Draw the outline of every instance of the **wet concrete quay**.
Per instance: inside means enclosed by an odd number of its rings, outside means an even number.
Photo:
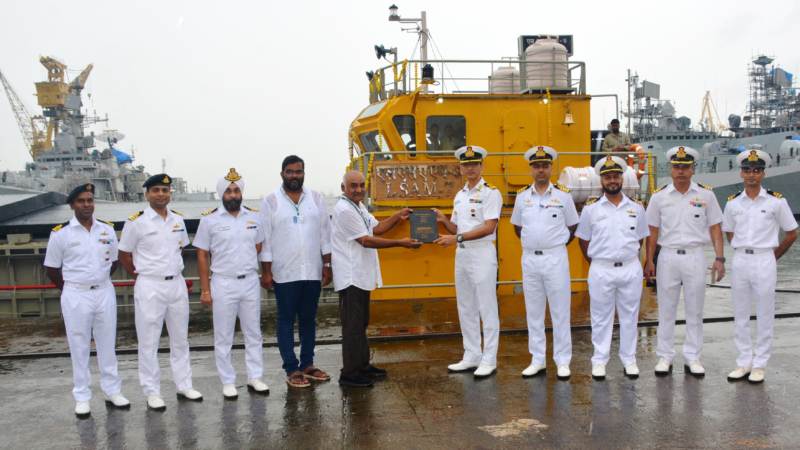
[[[497,375],[478,381],[469,374],[448,373],[445,366],[460,359],[462,351],[460,339],[434,339],[373,343],[373,363],[390,371],[388,376],[371,388],[341,387],[335,382],[342,362],[338,344],[317,347],[316,364],[335,375],[332,381],[313,384],[309,389],[287,387],[276,348],[265,348],[265,379],[271,390],[268,396],[249,394],[244,386],[244,352],[234,351],[234,365],[239,372],[239,400],[224,401],[212,351],[191,353],[194,386],[206,395],[202,403],[177,401],[166,355],[161,355],[162,390],[168,409],[162,413],[147,411],[138,383],[136,356],[126,355],[118,357],[124,393],[133,403],[129,411],[104,407],[95,357],[91,361],[93,398],[91,419],[79,420],[74,415],[70,359],[62,358],[0,361],[0,380],[4,387],[0,402],[0,440],[4,448],[296,448],[476,448],[695,448],[797,448],[800,414],[796,406],[800,393],[800,374],[795,370],[800,350],[800,319],[776,319],[774,349],[763,385],[727,382],[726,375],[736,365],[732,323],[706,324],[703,361],[708,373],[703,380],[683,374],[682,357],[676,357],[674,374],[663,378],[654,377],[656,328],[640,327],[638,362],[643,374],[637,381],[625,378],[617,356],[616,331],[606,381],[593,381],[589,375],[592,350],[589,330],[573,331],[573,377],[567,381],[557,380],[551,360],[546,375],[523,380],[520,373],[530,362],[526,335],[501,335]],[[684,326],[676,327],[676,347],[682,345]]]

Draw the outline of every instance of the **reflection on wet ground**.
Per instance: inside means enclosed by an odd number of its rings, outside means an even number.
[[[96,359],[92,358],[93,417],[85,421],[74,418],[71,391],[71,368],[69,358],[6,361],[0,369],[0,379],[6,388],[0,400],[0,440],[6,448],[411,448],[511,448],[538,446],[549,448],[619,447],[624,448],[792,448],[800,437],[796,400],[800,395],[796,372],[800,340],[800,319],[777,319],[774,349],[765,384],[729,383],[725,376],[736,365],[732,323],[706,324],[703,359],[708,375],[702,380],[683,374],[681,356],[675,359],[675,372],[669,377],[657,378],[651,373],[657,360],[655,328],[640,327],[637,359],[643,375],[636,381],[622,377],[622,365],[616,357],[618,336],[615,332],[606,381],[594,381],[589,377],[592,349],[589,330],[573,331],[573,377],[568,381],[558,381],[551,360],[546,375],[524,380],[519,373],[530,363],[526,335],[501,335],[497,375],[480,381],[467,374],[448,374],[446,365],[461,359],[461,339],[435,339],[373,343],[373,363],[389,370],[389,376],[371,388],[341,388],[335,381],[342,363],[339,345],[318,346],[315,363],[335,375],[332,382],[316,383],[309,389],[292,389],[286,386],[277,349],[265,348],[265,380],[272,390],[269,396],[250,395],[244,387],[244,352],[233,351],[234,365],[239,371],[239,401],[224,401],[212,351],[191,353],[194,386],[206,395],[203,403],[179,402],[175,397],[167,355],[161,355],[162,389],[167,406],[166,413],[147,412],[138,382],[136,357],[127,355],[119,358],[124,393],[133,403],[129,411],[106,409],[99,386]],[[675,347],[682,345],[684,326],[677,326]]]

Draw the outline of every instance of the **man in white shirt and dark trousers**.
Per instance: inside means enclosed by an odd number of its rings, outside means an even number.
[[[752,383],[762,383],[765,377],[765,370],[772,348],[775,307],[775,292],[777,280],[777,261],[791,246],[797,238],[797,223],[787,202],[782,195],[762,187],[761,183],[765,176],[765,169],[771,165],[771,156],[760,150],[746,150],[737,156],[736,161],[741,167],[741,174],[746,190],[728,198],[721,227],[735,251],[732,264],[731,289],[735,323],[734,341],[739,352],[737,360],[738,367],[728,375],[728,380],[734,381],[746,378]],[[757,320],[757,341],[753,349],[750,333],[750,314],[753,301],[755,301]],[[778,241],[780,228],[784,230],[786,234],[782,242]]]
[[[610,357],[610,348],[613,329],[615,306],[619,318],[620,330],[620,358],[624,367],[624,374],[630,378],[636,378],[639,374],[636,357],[638,316],[643,285],[643,269],[638,257],[643,239],[650,235],[645,215],[645,211],[641,202],[631,199],[622,193],[623,173],[628,169],[621,157],[607,156],[596,163],[595,170],[600,176],[604,195],[598,199],[587,202],[582,211],[579,224],[576,232],[582,252],[591,265],[588,277],[588,283],[594,354],[592,358],[592,378],[602,380],[606,375],[606,366]]]
[[[402,220],[407,220],[411,210],[406,208],[379,223],[368,211],[362,202],[366,193],[366,180],[359,171],[349,171],[344,176],[342,184],[343,195],[332,211],[332,255],[334,290],[339,293],[339,303],[342,328],[342,348],[343,366],[338,384],[365,387],[375,384],[369,377],[384,377],[388,371],[371,365],[368,339],[366,333],[369,322],[369,310],[370,292],[382,284],[377,248],[401,247],[410,248],[421,243],[408,237],[398,240],[385,239],[374,237],[388,231]]]
[[[665,155],[670,164],[670,172],[673,183],[655,190],[647,208],[646,215],[651,237],[647,243],[647,255],[644,275],[650,281],[657,280],[659,317],[657,354],[661,357],[655,368],[655,374],[660,376],[672,373],[672,362],[676,354],[674,347],[674,332],[681,287],[683,291],[686,322],[686,333],[683,351],[685,372],[698,377],[705,376],[705,370],[700,361],[703,344],[703,309],[706,286],[707,264],[703,246],[713,243],[716,255],[712,268],[712,279],[716,273],[716,281],[720,281],[725,273],[724,245],[721,228],[722,211],[711,188],[692,182],[695,164],[700,155],[694,148],[680,146],[671,148]],[[654,260],[657,245],[661,245],[657,269]]]
[[[525,378],[546,372],[545,358],[546,344],[544,321],[546,307],[549,302],[553,331],[553,358],[557,366],[557,376],[561,379],[568,379],[571,374],[569,367],[572,354],[570,318],[571,296],[570,269],[566,246],[572,241],[579,219],[572,197],[567,189],[551,183],[553,163],[558,156],[555,150],[547,146],[536,146],[527,151],[524,156],[530,165],[534,183],[518,191],[513,212],[510,220],[523,247],[521,263],[522,267],[529,339],[529,350],[532,356],[532,364],[521,373]]]
[[[117,312],[116,292],[110,278],[117,268],[118,244],[113,224],[93,219],[95,185],[88,183],[75,188],[66,199],[75,216],[68,222],[56,226],[50,234],[44,264],[47,276],[61,292],[61,309],[66,328],[72,363],[74,384],[73,395],[76,402],[75,414],[80,418],[88,418],[91,412],[90,403],[92,393],[89,387],[91,380],[89,365],[92,336],[95,342],[100,373],[101,387],[105,394],[105,403],[120,408],[130,408],[130,403],[121,393],[121,384],[115,351]]]
[[[197,249],[198,274],[201,287],[201,303],[213,308],[214,337],[216,363],[222,384],[224,398],[234,400],[239,397],[235,385],[236,373],[231,363],[231,354],[236,320],[238,316],[245,343],[245,356],[248,377],[247,390],[266,395],[270,390],[263,380],[263,343],[260,325],[261,309],[261,291],[258,276],[258,255],[264,239],[263,226],[258,211],[242,205],[244,180],[232,167],[229,173],[217,181],[216,190],[224,206],[204,213],[197,230],[193,244]],[[209,283],[209,267],[214,275]]]
[[[202,401],[202,394],[192,387],[192,372],[190,367],[188,334],[189,308],[187,287],[183,275],[183,248],[190,244],[185,224],[180,214],[167,208],[170,198],[171,177],[165,174],[158,174],[149,178],[143,185],[150,207],[129,217],[124,225],[119,244],[119,261],[134,280],[135,320],[138,342],[138,359],[140,383],[146,397],[148,408],[159,411],[167,408],[160,393],[160,371],[157,352],[165,320],[168,329],[170,346],[170,363],[178,398],[195,401]]]
[[[277,340],[289,386],[302,388],[310,386],[308,379],[323,381],[330,379],[330,375],[314,366],[314,358],[317,308],[322,287],[332,281],[329,213],[323,195],[304,186],[304,160],[292,154],[283,160],[281,176],[283,185],[263,199],[261,209],[261,217],[265,227],[265,240],[260,257],[262,264],[262,286],[266,289],[274,289],[277,303]],[[300,361],[296,356],[294,348],[294,326],[297,320],[300,345]]]
[[[455,157],[460,160],[461,175],[467,179],[467,183],[455,196],[452,216],[449,220],[436,208],[437,219],[452,234],[440,236],[435,242],[445,248],[458,243],[455,259],[455,280],[459,318],[463,337],[464,355],[459,363],[449,365],[448,370],[455,372],[474,370],[474,377],[485,377],[496,373],[496,359],[499,337],[499,320],[496,294],[497,284],[497,256],[493,242],[496,238],[495,230],[498,224],[503,202],[502,196],[497,189],[482,178],[484,168],[483,159],[488,153],[485,149],[475,146],[464,146],[455,151]],[[481,320],[483,324],[484,346],[481,350]]]

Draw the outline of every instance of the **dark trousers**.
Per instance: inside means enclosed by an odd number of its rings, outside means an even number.
[[[277,336],[279,351],[283,361],[283,368],[288,375],[297,371],[302,371],[309,367],[313,366],[315,343],[317,309],[321,290],[321,281],[302,280],[285,283],[274,283],[277,307]],[[294,350],[294,326],[296,318],[298,323],[298,330],[300,346],[300,358],[299,363]]]
[[[369,311],[370,291],[363,290],[354,286],[350,286],[339,292],[339,303],[342,328],[342,347],[343,367],[341,371],[341,376],[350,378],[358,376],[360,370],[365,370],[369,368],[370,352],[366,333],[369,322]]]

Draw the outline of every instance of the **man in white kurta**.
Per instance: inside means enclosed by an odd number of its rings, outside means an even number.
[[[566,246],[573,238],[579,219],[572,197],[567,189],[551,182],[554,161],[558,156],[555,150],[547,146],[536,146],[526,152],[525,159],[529,162],[534,183],[518,191],[511,220],[523,248],[522,260],[523,284],[527,316],[529,350],[532,356],[532,364],[521,373],[526,377],[536,375],[545,371],[545,354],[546,346],[544,320],[546,307],[549,303],[553,332],[553,358],[557,366],[557,376],[561,379],[568,379],[571,374],[569,367],[572,354],[570,321],[571,291],[569,261]]]
[[[771,162],[770,155],[760,150],[745,150],[737,158],[746,190],[730,197],[725,208],[722,228],[735,252],[732,264],[731,289],[735,323],[734,340],[739,353],[737,360],[737,368],[728,375],[729,380],[734,381],[746,378],[752,383],[764,382],[766,365],[771,355],[775,306],[775,291],[777,280],[777,261],[791,246],[797,238],[797,223],[787,202],[781,194],[762,188],[761,183]],[[753,348],[750,333],[750,311],[755,301],[757,321],[757,338]],[[779,229],[785,230],[786,235],[779,244]]]

